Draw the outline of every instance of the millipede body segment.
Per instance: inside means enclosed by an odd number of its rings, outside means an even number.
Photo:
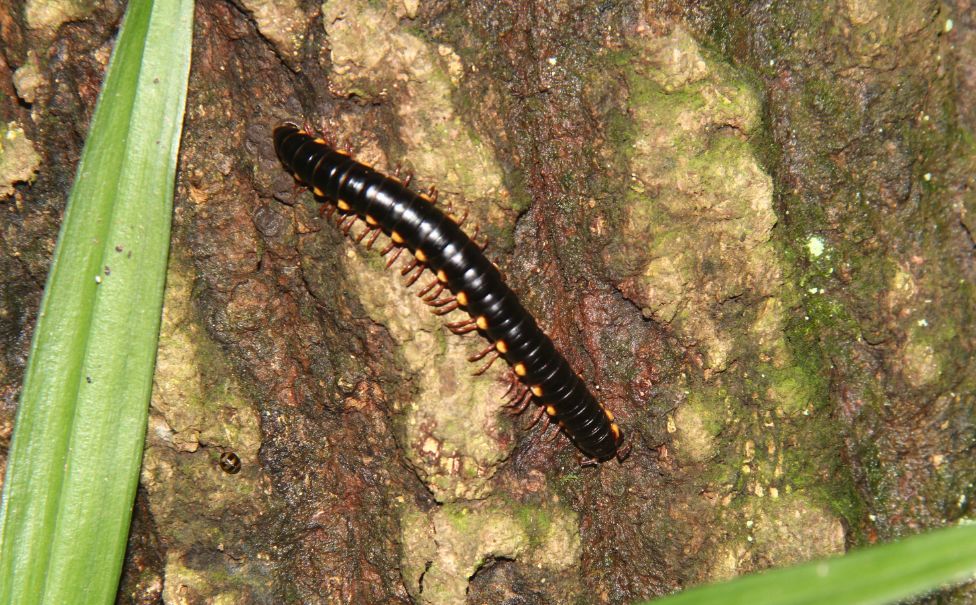
[[[312,190],[317,201],[335,206],[344,213],[357,215],[372,229],[382,229],[395,243],[408,248],[419,262],[434,272],[439,282],[453,293],[457,305],[471,316],[471,326],[492,342],[536,400],[584,454],[598,461],[606,461],[619,454],[623,436],[610,411],[597,401],[503,280],[499,271],[458,224],[436,206],[429,197],[411,190],[397,179],[383,174],[359,162],[291,123],[283,123],[273,131],[276,154],[284,166],[299,182]]]

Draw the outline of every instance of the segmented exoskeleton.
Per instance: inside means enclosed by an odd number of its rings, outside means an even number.
[[[492,350],[508,362],[523,385],[524,397],[516,392],[515,401],[527,402],[532,396],[584,454],[597,461],[605,461],[620,455],[623,436],[610,411],[597,401],[504,281],[499,271],[455,221],[437,207],[432,197],[411,190],[397,178],[387,176],[361,163],[291,123],[284,123],[274,130],[274,142],[277,155],[284,166],[298,181],[312,190],[316,200],[365,221],[367,228],[358,239],[372,232],[370,246],[380,232],[386,233],[394,243],[409,250],[417,260],[409,269],[418,268],[415,280],[426,266],[438,279],[420,293],[436,304],[439,315],[459,307],[469,314],[470,319],[448,325],[454,332],[463,333],[477,330],[493,344],[480,357]],[[446,287],[453,295],[443,305],[434,301]]]

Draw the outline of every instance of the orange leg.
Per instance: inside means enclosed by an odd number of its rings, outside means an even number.
[[[421,263],[415,259],[407,264],[401,271],[401,276],[405,276],[412,271]]]
[[[425,266],[422,264],[417,264],[417,269],[413,276],[406,279],[405,285],[409,288],[418,280],[425,270]]]
[[[479,369],[471,375],[478,376],[484,374],[501,355],[497,351],[491,355],[489,360]]]
[[[430,303],[436,300],[441,294],[445,289],[445,287],[443,283],[438,282],[434,290],[429,294],[423,298],[424,302]]]
[[[374,229],[373,234],[368,241],[366,247],[367,250],[371,250],[374,244],[382,231],[379,227]]]
[[[368,226],[354,239],[357,244],[361,242],[365,237],[367,235],[378,230],[378,227]]]
[[[386,263],[386,267],[389,268],[393,265],[402,253],[404,248],[397,248],[396,251]]]
[[[430,282],[421,289],[417,294],[418,297],[423,297],[441,282],[436,278]]]
[[[526,428],[526,430],[531,430],[540,420],[544,416],[546,416],[546,420],[548,421],[548,416],[545,415],[545,408],[546,407],[540,406],[538,411],[529,424]]]
[[[490,345],[482,351],[478,353],[471,355],[467,358],[469,362],[473,362],[478,361],[482,359],[489,353],[495,349],[495,345]]]
[[[455,301],[442,307],[436,308],[432,311],[435,315],[442,316],[440,315],[445,315],[455,310],[459,307],[458,303]]]
[[[440,299],[431,301],[426,301],[429,306],[436,307],[441,307],[448,304],[456,301],[456,297],[451,296]]]
[[[464,335],[476,331],[478,328],[474,319],[469,319],[456,322],[452,322],[444,325],[456,335]]]

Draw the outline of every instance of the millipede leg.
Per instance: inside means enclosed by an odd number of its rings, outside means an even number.
[[[391,258],[387,260],[386,267],[388,268],[392,266],[403,252],[403,248],[398,248]]]
[[[438,281],[433,291],[429,294],[423,298],[424,302],[429,303],[428,304],[436,300],[444,290],[445,288],[444,284]]]
[[[441,299],[430,301],[425,301],[429,306],[436,307],[442,307],[453,302],[456,302],[456,297],[451,296]]]
[[[373,229],[373,234],[368,241],[366,245],[366,250],[371,250],[373,245],[377,240],[382,231],[379,227]]]
[[[531,394],[527,389],[517,398],[513,399],[512,403],[505,405],[508,408],[507,413],[514,417],[520,415],[525,411],[532,400]]]
[[[551,420],[549,416],[545,415],[542,420],[542,425],[541,429],[538,434],[538,436],[540,441],[550,441],[551,439],[547,434],[551,426],[556,425]],[[558,427],[556,433],[558,436]]]
[[[557,426],[557,430],[548,437],[547,438],[547,442],[551,442],[558,438],[562,431],[560,426],[556,425]]]
[[[624,447],[619,449],[615,457],[620,464],[630,455],[632,447],[632,442],[628,441]]]
[[[368,226],[355,238],[355,242],[358,244],[369,234],[373,232],[378,230],[378,227]]]
[[[491,355],[489,360],[479,369],[471,375],[479,376],[485,373],[500,356],[499,352],[495,351],[495,353]]]
[[[506,391],[501,398],[504,400],[508,400],[511,393],[515,390],[517,386],[521,384],[514,377],[510,375],[509,378],[509,385]],[[511,403],[510,399],[505,405]]]
[[[414,275],[410,277],[408,277],[405,283],[406,287],[411,287],[420,277],[423,273],[425,269],[424,264],[418,264],[417,269]]]
[[[323,203],[319,208],[319,216],[321,219],[324,215],[327,220],[331,221],[334,214],[337,208],[336,206],[330,203]]]
[[[430,198],[430,202],[436,206],[439,194],[439,193],[435,186],[432,184],[428,190],[428,197]]]
[[[502,398],[507,400],[504,405],[507,407],[513,407],[520,404],[524,397],[529,392],[529,388],[512,375],[511,377],[512,384]]]
[[[477,330],[478,328],[474,319],[469,319],[456,322],[452,322],[444,325],[456,335],[463,335]]]
[[[532,420],[526,428],[525,430],[531,430],[539,421],[545,414],[545,406],[540,406],[539,411],[535,415]]]
[[[468,209],[465,209],[464,213],[461,218],[456,222],[459,227],[463,226],[463,225],[468,217],[469,213]]]
[[[433,309],[433,313],[439,316],[447,314],[455,310],[459,307],[458,303],[455,301],[443,307]]]
[[[353,226],[357,223],[359,219],[358,215],[354,215],[353,220],[348,223],[348,224],[341,229],[344,235],[348,236]]]
[[[405,276],[412,271],[419,265],[420,265],[420,261],[415,258],[401,270],[401,276]]]
[[[414,177],[414,173],[407,173],[404,179],[403,180],[403,186],[405,187],[409,187],[409,186],[412,181]]]
[[[495,350],[494,344],[490,345],[482,351],[478,353],[468,356],[468,361],[471,362],[479,361],[492,351]]]
[[[417,297],[423,297],[430,292],[434,288],[441,282],[436,278],[427,284],[417,293]]]
[[[476,320],[472,318],[461,320],[454,322],[448,323],[444,325],[449,328],[455,328],[464,327],[470,325],[476,325]]]

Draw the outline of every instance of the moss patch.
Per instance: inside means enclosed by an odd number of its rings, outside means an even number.
[[[723,370],[735,356],[733,330],[725,316],[737,312],[741,304],[725,304],[747,293],[750,300],[775,291],[781,272],[769,241],[776,218],[772,210],[772,181],[758,165],[747,139],[759,123],[759,103],[755,93],[745,80],[704,53],[684,30],[676,27],[668,37],[634,39],[625,71],[629,93],[628,111],[633,123],[626,136],[618,136],[615,141],[626,145],[616,151],[627,159],[632,181],[618,214],[622,223],[604,256],[604,264],[623,294],[640,306],[646,316],[674,325],[687,340],[699,343],[709,368]],[[649,242],[647,249],[635,246],[633,242]]]

